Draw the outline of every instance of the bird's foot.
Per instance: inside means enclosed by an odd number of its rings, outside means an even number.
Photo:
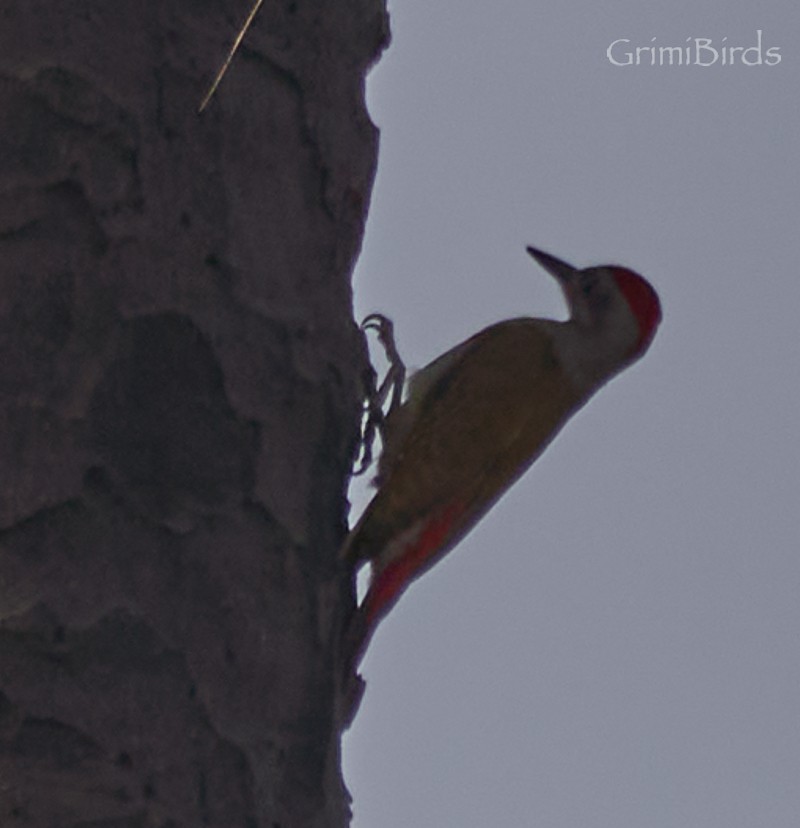
[[[363,331],[375,330],[390,365],[383,380],[378,386],[375,370],[371,369],[366,379],[367,391],[365,396],[364,413],[361,441],[361,457],[354,475],[361,475],[372,462],[374,441],[377,434],[385,442],[385,420],[402,402],[402,394],[405,383],[406,369],[397,349],[394,337],[393,322],[383,314],[373,313],[364,318],[361,327]],[[387,399],[389,400],[388,410],[383,412]]]

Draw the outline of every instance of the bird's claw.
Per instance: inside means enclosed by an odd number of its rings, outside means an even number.
[[[352,473],[357,476],[364,473],[371,463],[373,455],[373,446],[376,434],[380,435],[382,442],[385,442],[385,423],[388,416],[401,405],[406,373],[406,369],[397,349],[394,337],[394,329],[392,321],[382,314],[372,313],[365,317],[361,325],[362,331],[374,330],[389,362],[389,367],[383,381],[378,385],[375,371],[371,368],[365,380],[366,390],[364,409],[364,419],[361,438],[362,454],[357,469]],[[384,413],[384,405],[389,398],[388,412]]]

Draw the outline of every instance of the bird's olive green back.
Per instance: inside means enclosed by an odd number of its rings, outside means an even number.
[[[528,467],[583,399],[570,387],[553,350],[552,326],[560,324],[531,319],[517,319],[498,323],[439,358],[421,372],[404,407],[397,412],[397,430],[388,434],[388,462],[382,462],[380,487],[359,525],[358,557],[371,557],[384,550],[397,533],[436,515],[440,510],[456,505],[460,514],[441,549],[441,555],[469,530],[512,482]]]

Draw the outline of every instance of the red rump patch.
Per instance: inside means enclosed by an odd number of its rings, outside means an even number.
[[[628,269],[614,266],[613,271],[616,283],[631,308],[639,323],[640,335],[637,345],[636,352],[641,352],[648,346],[662,317],[660,302],[657,294],[650,284],[636,273]]]
[[[434,516],[421,532],[418,538],[403,551],[398,559],[389,564],[383,571],[369,590],[364,602],[368,624],[372,625],[396,599],[421,568],[443,545],[456,518],[462,511],[459,506],[452,504]]]

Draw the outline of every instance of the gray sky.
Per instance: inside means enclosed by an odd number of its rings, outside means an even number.
[[[361,711],[345,741],[345,778],[354,797],[354,828],[797,828],[800,811],[800,381],[800,222],[800,8],[794,0],[765,4],[624,2],[549,4],[518,0],[403,0],[391,3],[394,43],[369,77],[369,110],[382,132],[379,171],[356,286],[357,313],[381,310],[394,318],[399,346],[409,367],[420,366],[494,320],[521,315],[565,316],[556,285],[524,252],[532,243],[578,266],[619,262],[643,273],[661,293],[665,319],[648,355],[598,394],[465,541],[408,591],[377,633],[362,667],[368,685]],[[779,47],[778,65],[734,66],[612,66],[605,49],[620,37],[640,46],[687,46],[687,38],[710,38],[713,46],[754,46],[760,28],[763,48]]]

